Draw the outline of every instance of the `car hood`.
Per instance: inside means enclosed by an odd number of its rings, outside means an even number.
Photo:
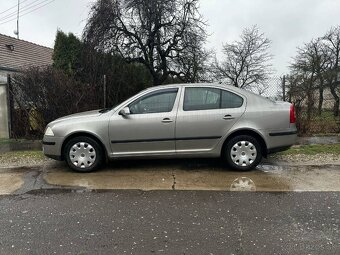
[[[53,126],[54,125],[61,122],[71,120],[83,118],[97,117],[103,114],[103,111],[101,110],[94,110],[90,111],[82,112],[66,116],[59,118],[51,122],[49,125]]]

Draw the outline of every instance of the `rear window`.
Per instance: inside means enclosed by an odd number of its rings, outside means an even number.
[[[215,109],[219,109],[220,107],[220,93],[219,89],[209,88],[186,88],[185,90],[184,103],[183,107],[184,111],[202,110]]]
[[[207,88],[202,87],[198,88],[186,88],[185,91],[183,109],[184,111],[205,110],[217,109],[228,108],[237,108],[242,106],[243,102],[243,98],[231,92],[219,89],[213,88]]]
[[[243,102],[243,98],[235,94],[228,91],[222,90],[222,97],[221,108],[237,108],[242,106]]]

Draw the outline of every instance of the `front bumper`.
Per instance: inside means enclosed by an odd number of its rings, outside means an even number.
[[[43,152],[47,157],[57,160],[62,160],[62,154],[61,150],[62,150],[63,137],[45,136],[44,137],[42,142]]]

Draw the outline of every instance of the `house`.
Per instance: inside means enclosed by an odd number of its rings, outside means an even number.
[[[19,72],[26,68],[36,66],[46,66],[52,64],[52,59],[53,49],[22,40],[17,39],[6,35],[0,34],[0,138],[8,138],[10,131],[9,119],[10,117],[8,103],[8,89],[7,80],[9,75]]]

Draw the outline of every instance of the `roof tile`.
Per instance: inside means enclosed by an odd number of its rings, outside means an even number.
[[[18,70],[28,67],[35,66],[46,66],[52,64],[52,59],[53,49],[43,46],[15,38],[1,34],[0,35],[0,67],[13,69]]]

